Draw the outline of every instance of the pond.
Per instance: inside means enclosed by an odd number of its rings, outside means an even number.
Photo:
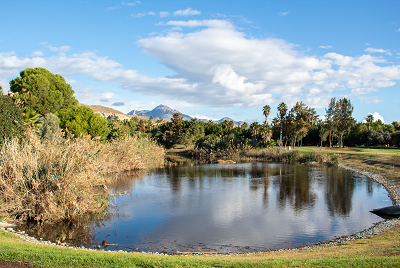
[[[191,166],[173,167],[140,174],[129,174],[110,187],[115,195],[110,203],[109,215],[104,219],[87,223],[77,223],[66,226],[43,226],[26,229],[29,234],[48,240],[67,242],[74,245],[111,250],[144,251],[175,253],[180,252],[252,252],[294,247],[352,234],[370,227],[383,219],[368,211],[376,208],[391,205],[387,192],[381,185],[363,176],[335,167],[261,163],[239,163],[241,164],[221,165],[214,164]]]

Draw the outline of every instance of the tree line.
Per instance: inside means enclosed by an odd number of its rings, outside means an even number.
[[[128,119],[121,120],[116,116],[109,116],[105,118],[88,107],[78,105],[72,88],[62,76],[53,74],[44,68],[29,68],[21,71],[20,76],[10,81],[10,92],[0,97],[0,122],[3,122],[0,128],[0,133],[2,137],[22,136],[25,128],[33,128],[41,138],[48,139],[58,138],[62,136],[90,136],[103,142],[119,139],[129,136],[149,136],[165,147],[170,148],[177,144],[222,150],[235,146],[248,145],[261,148],[276,146],[286,147],[290,146],[294,147],[303,145],[326,146],[370,146],[374,145],[389,146],[400,146],[400,123],[384,124],[379,120],[375,121],[372,115],[368,115],[364,122],[357,123],[352,116],[354,108],[349,99],[344,98],[340,99],[332,98],[327,108],[323,119],[320,119],[315,110],[302,102],[298,102],[290,109],[283,101],[278,105],[276,115],[268,125],[268,118],[271,113],[270,105],[265,105],[261,111],[266,120],[262,123],[254,122],[249,125],[245,122],[239,126],[235,125],[233,121],[226,120],[220,123],[200,121],[196,119],[184,120],[179,113],[175,113],[171,121],[150,118],[146,120],[135,117]]]

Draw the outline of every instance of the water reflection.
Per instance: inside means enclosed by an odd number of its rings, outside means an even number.
[[[357,232],[380,220],[380,218],[368,212],[373,208],[385,206],[381,201],[389,199],[385,190],[378,184],[368,179],[337,168],[319,167],[310,167],[302,165],[289,165],[265,163],[243,163],[231,165],[206,165],[179,167],[170,167],[145,174],[140,172],[119,174],[120,178],[109,187],[115,195],[110,204],[109,217],[102,220],[75,226],[76,230],[54,227],[58,232],[52,240],[71,241],[72,244],[104,248],[108,250],[123,249],[128,250],[176,252],[199,251],[238,251],[247,252],[296,246],[320,241]],[[36,230],[41,236],[44,230]],[[65,237],[76,237],[69,240]]]

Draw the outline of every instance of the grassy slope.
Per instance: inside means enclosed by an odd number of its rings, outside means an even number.
[[[300,267],[394,267],[400,267],[400,225],[391,230],[371,238],[359,240],[347,243],[342,246],[308,250],[300,250],[233,256],[158,256],[135,253],[101,252],[92,252],[30,244],[0,230],[0,259],[11,261],[15,260],[28,261],[35,265],[47,267],[163,267],[277,267],[281,266]],[[347,165],[362,169],[367,169],[373,172],[379,173],[396,182],[400,176],[400,166],[390,157],[385,156],[372,158],[346,154],[342,162]]]

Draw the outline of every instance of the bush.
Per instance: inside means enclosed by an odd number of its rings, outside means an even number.
[[[1,124],[0,125],[0,145],[5,141],[3,140],[14,137],[20,138],[24,136],[25,125],[23,119],[21,110],[19,108],[10,97],[0,94],[0,120]]]
[[[40,129],[41,137],[41,138],[52,142],[60,139],[61,137],[61,130],[59,126],[60,122],[59,118],[54,114],[49,113],[44,116],[43,123]]]
[[[105,141],[110,131],[107,120],[99,115],[100,114],[95,114],[91,108],[83,106],[74,106],[68,109],[64,109],[60,110],[57,114],[60,120],[60,127],[67,133],[71,133],[77,137],[81,135],[90,135],[93,137],[100,136],[102,141]]]

